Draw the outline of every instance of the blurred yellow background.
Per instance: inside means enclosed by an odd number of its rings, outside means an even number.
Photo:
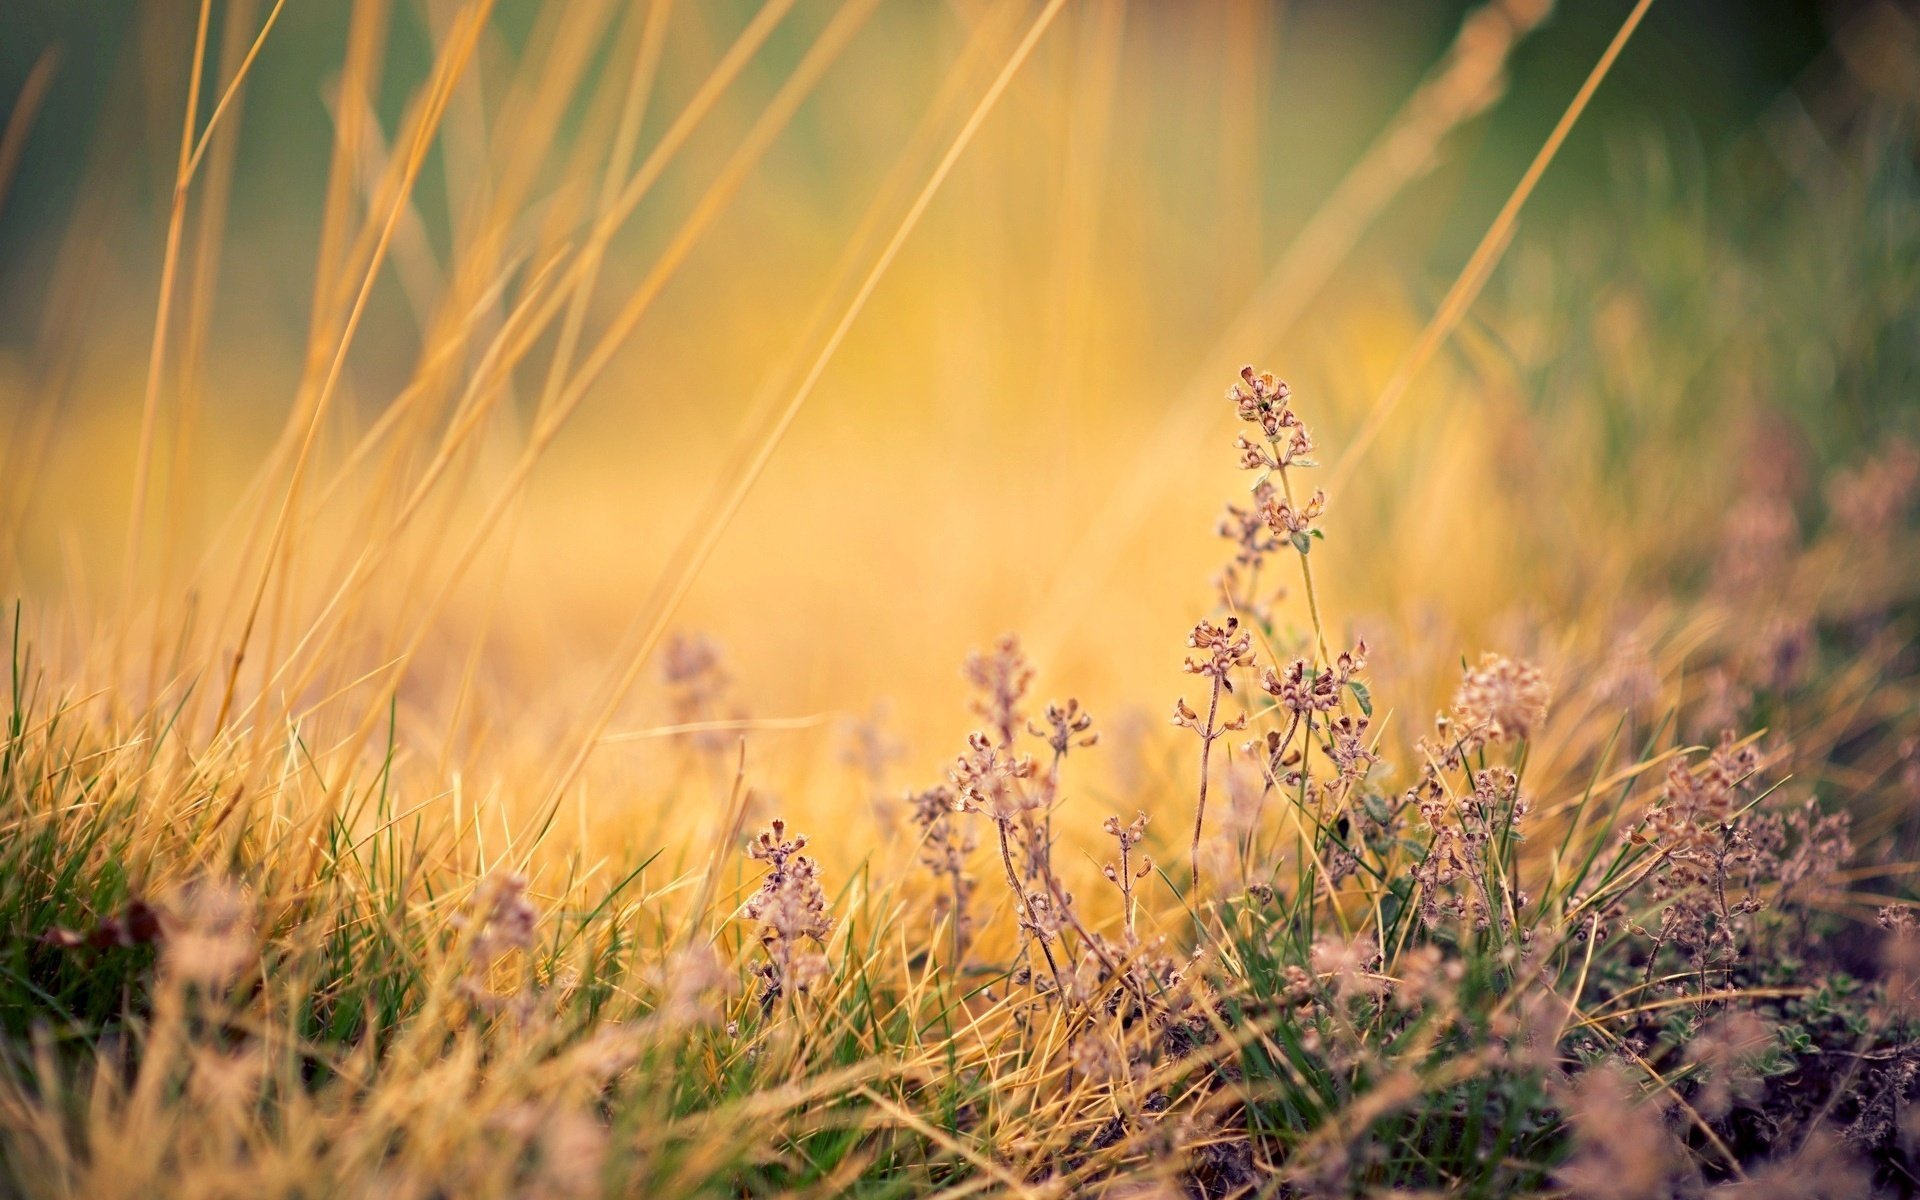
[[[1019,630],[1041,665],[1040,695],[1077,695],[1109,729],[1156,727],[1181,687],[1185,631],[1217,601],[1220,506],[1244,493],[1222,391],[1245,360],[1286,378],[1330,465],[1343,457],[1540,145],[1629,14],[1630,4],[1411,5],[877,2],[270,5],[209,5],[192,147],[207,135],[167,250],[198,6],[12,8],[1,87],[19,119],[0,247],[0,592],[22,596],[43,653],[95,682],[131,669],[209,728],[240,644],[232,707],[251,727],[377,758],[379,738],[357,740],[397,682],[403,752],[474,789],[536,792],[564,772],[583,730],[627,735],[673,720],[656,647],[631,690],[619,685],[715,509],[763,445],[772,454],[668,622],[724,646],[732,714],[820,720],[753,733],[755,772],[818,809],[866,799],[840,758],[849,722],[876,713],[906,751],[884,786],[930,781],[969,728],[958,668],[967,651]],[[1503,647],[1551,658],[1573,627],[1595,642],[1700,563],[1738,483],[1749,431],[1833,394],[1833,362],[1769,360],[1774,256],[1761,218],[1791,204],[1871,206],[1862,176],[1819,169],[1855,112],[1912,102],[1911,20],[1896,9],[1782,5],[1736,18],[1714,4],[1657,3],[1530,199],[1488,289],[1338,483],[1314,563],[1339,638],[1366,631],[1403,733],[1423,726],[1461,652]],[[590,794],[650,794],[684,742],[648,738],[603,746],[590,761]],[[221,100],[268,20],[243,88]],[[642,179],[630,216],[595,226]],[[169,314],[155,371],[156,298]]]

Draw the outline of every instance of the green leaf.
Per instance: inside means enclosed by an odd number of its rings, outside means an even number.
[[[1304,555],[1309,552],[1311,544],[1310,540],[1304,532],[1295,532],[1290,535],[1290,542],[1299,553]]]
[[[1370,819],[1376,824],[1383,826],[1387,824],[1390,816],[1390,810],[1385,797],[1370,791],[1363,796],[1362,802]]]
[[[1348,685],[1363,713],[1370,718],[1373,713],[1369,689],[1358,680],[1350,680]]]

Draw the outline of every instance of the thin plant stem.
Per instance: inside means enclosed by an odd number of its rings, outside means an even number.
[[[1008,836],[1009,821],[996,816],[994,820],[1007,881],[1025,915],[1026,928],[1039,945],[1053,975],[1061,996],[1065,997],[1064,980],[1047,939],[1040,930],[1034,917],[1031,903],[1020,883],[1013,863]]]
[[[1216,722],[1223,681],[1220,675],[1214,675],[1206,723],[1202,735],[1202,749],[1196,811],[1191,853],[1192,882],[1191,889],[1197,901],[1201,882],[1200,847],[1209,782],[1210,748],[1219,735]]]

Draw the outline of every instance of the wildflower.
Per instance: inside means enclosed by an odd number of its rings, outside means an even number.
[[[959,811],[981,811],[997,820],[1014,820],[1030,803],[1018,783],[1033,776],[1034,766],[1030,756],[1009,754],[986,734],[975,732],[969,736],[967,751],[957,757],[947,773],[955,788],[955,804]]]
[[[705,635],[676,633],[668,641],[662,652],[662,677],[667,689],[670,722],[675,725],[698,725],[722,719],[732,679],[724,667],[720,646]],[[728,742],[725,733],[715,730],[699,730],[692,735],[692,743],[703,751],[714,752],[724,748]]]
[[[1123,826],[1117,816],[1109,816],[1103,823],[1102,829],[1117,842],[1120,854],[1120,864],[1107,863],[1103,868],[1103,876],[1120,890],[1122,897],[1126,938],[1130,944],[1135,941],[1132,895],[1134,883],[1151,873],[1153,865],[1151,857],[1142,853],[1136,867],[1133,862],[1133,850],[1144,838],[1149,816],[1142,810],[1133,822]]]
[[[1745,917],[1762,906],[1758,896],[1750,893],[1735,901],[1728,893],[1734,871],[1744,868],[1749,877],[1764,873],[1775,849],[1770,837],[1754,838],[1755,823],[1734,817],[1759,761],[1751,746],[1737,747],[1728,734],[1698,771],[1679,761],[1671,767],[1658,797],[1639,827],[1629,834],[1630,843],[1656,845],[1664,855],[1651,883],[1652,898],[1664,906],[1648,967],[1649,977],[1661,947],[1672,944],[1686,952],[1693,965],[1703,972],[1711,966],[1732,970]]]
[[[1184,663],[1184,671],[1212,680],[1207,714],[1204,720],[1182,698],[1175,700],[1173,724],[1193,730],[1202,742],[1199,785],[1191,855],[1192,875],[1196,891],[1200,880],[1200,849],[1209,779],[1211,745],[1223,734],[1245,728],[1247,720],[1245,713],[1224,722],[1219,717],[1219,703],[1222,692],[1232,693],[1231,672],[1253,663],[1250,634],[1240,631],[1238,619],[1230,616],[1221,626],[1205,620],[1198,623],[1189,637],[1187,645],[1203,652],[1198,660],[1189,656]]]
[[[1493,873],[1491,855],[1497,841],[1519,827],[1530,809],[1513,770],[1495,767],[1471,773],[1472,791],[1456,798],[1452,796],[1434,765],[1430,763],[1418,784],[1406,794],[1406,802],[1420,813],[1431,838],[1424,858],[1413,874],[1420,889],[1421,918],[1429,928],[1437,927],[1445,915],[1471,920],[1476,929],[1508,928],[1508,910],[1525,906],[1526,897],[1512,891]],[[1470,886],[1456,894],[1452,885],[1463,880]]]
[[[1363,779],[1372,765],[1380,759],[1366,744],[1365,737],[1370,723],[1368,718],[1343,715],[1333,721],[1329,727],[1329,750],[1339,781],[1348,786]]]
[[[1004,749],[1012,746],[1016,731],[1024,724],[1020,705],[1034,675],[1015,635],[1008,634],[997,642],[991,654],[976,652],[969,656],[964,669],[966,677],[979,694],[973,703],[973,711],[987,721],[997,737],[997,745]]]
[[[945,890],[936,902],[936,919],[944,915],[950,922],[955,965],[964,959],[972,928],[968,906],[974,887],[974,878],[966,871],[967,859],[977,843],[972,831],[953,820],[959,807],[954,792],[946,786],[937,786],[912,796],[909,801],[911,819],[920,832],[920,862],[945,885]]]
[[[478,926],[468,945],[468,954],[475,967],[485,970],[515,950],[531,950],[537,938],[538,911],[526,894],[528,882],[518,871],[492,875],[478,888],[476,909],[480,914]]]
[[[1090,747],[1098,743],[1099,733],[1091,732],[1092,716],[1081,709],[1077,700],[1070,698],[1063,703],[1050,703],[1045,711],[1046,729],[1030,723],[1028,732],[1045,739],[1057,758],[1064,758],[1072,747]]]
[[[1270,497],[1265,506],[1263,513],[1269,527],[1276,536],[1287,541],[1303,555],[1310,547],[1309,538],[1319,533],[1315,524],[1327,509],[1327,498],[1324,490],[1316,488],[1305,504],[1296,506],[1290,499]]]
[[[1493,653],[1484,654],[1477,668],[1468,670],[1454,697],[1452,707],[1453,718],[1466,727],[1464,737],[1493,743],[1526,739],[1544,718],[1551,693],[1542,673],[1534,665]]]
[[[1231,671],[1252,664],[1254,660],[1251,650],[1251,635],[1240,630],[1238,618],[1230,617],[1220,626],[1205,620],[1197,623],[1188,640],[1188,646],[1203,652],[1199,660],[1189,657],[1184,661],[1185,672],[1215,679],[1225,691],[1232,693]]]
[[[949,769],[949,777],[955,786],[957,810],[984,813],[994,822],[1007,882],[1022,910],[1021,928],[1038,941],[1062,995],[1066,987],[1051,946],[1051,934],[1057,930],[1057,918],[1049,907],[1044,917],[1033,895],[1024,888],[1014,864],[1011,846],[1016,825],[1031,832],[1030,813],[1041,802],[1020,785],[1034,773],[1031,757],[1007,754],[984,733],[976,732],[969,736],[968,748]],[[1029,836],[1029,880],[1041,872],[1041,860],[1032,853],[1033,838]]]
[[[1270,372],[1257,373],[1249,364],[1240,370],[1240,381],[1228,387],[1227,399],[1234,404],[1239,419],[1259,427],[1265,446],[1243,436],[1236,441],[1244,468],[1274,470],[1295,464],[1314,465],[1309,457],[1314,448],[1312,438],[1288,403],[1290,388]]]
[[[1064,702],[1050,702],[1045,711],[1046,728],[1030,722],[1027,731],[1034,736],[1043,739],[1053,752],[1051,764],[1034,807],[1045,813],[1044,822],[1036,822],[1029,817],[1023,825],[1027,838],[1026,853],[1031,878],[1050,872],[1053,837],[1052,827],[1053,811],[1060,797],[1060,776],[1063,763],[1071,749],[1092,747],[1099,742],[1099,733],[1092,731],[1092,715],[1082,709],[1076,699],[1070,698]]]
[[[1220,536],[1234,543],[1234,555],[1219,574],[1218,584],[1233,611],[1250,613],[1264,621],[1269,617],[1268,598],[1263,598],[1258,587],[1258,578],[1267,558],[1283,545],[1283,539],[1275,535],[1268,522],[1267,511],[1277,493],[1272,483],[1262,478],[1253,488],[1252,503],[1244,508],[1228,503],[1217,528]]]
[[[1330,668],[1318,671],[1304,659],[1295,659],[1281,672],[1266,670],[1261,688],[1278,699],[1282,708],[1300,717],[1310,718],[1312,714],[1330,711],[1340,705],[1342,689],[1349,686],[1366,663],[1367,645],[1361,640],[1352,650],[1341,653]]]
[[[1785,898],[1805,883],[1826,881],[1842,868],[1855,852],[1851,837],[1851,815],[1844,811],[1828,814],[1821,811],[1818,800],[1810,797],[1800,807],[1783,817],[1763,813],[1765,825],[1779,828],[1768,840],[1774,844],[1791,843],[1792,849],[1774,860],[1772,874]]]
[[[761,942],[769,961],[760,971],[763,981],[762,1004],[770,1004],[778,995],[805,991],[825,976],[828,968],[824,955],[803,943],[821,947],[834,926],[814,859],[802,853],[809,841],[804,835],[787,838],[785,821],[777,819],[748,846],[748,857],[768,864],[769,872],[741,910],[744,917],[762,924]]]

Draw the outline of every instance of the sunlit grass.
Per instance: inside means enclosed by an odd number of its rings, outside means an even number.
[[[1504,102],[1515,54],[1557,31],[1549,5],[1496,0],[1364,119],[1271,73],[1272,13],[1009,2],[930,12],[883,4],[428,6],[423,21],[359,0],[325,89],[324,191],[275,224],[250,211],[257,95],[302,27],[297,5],[204,5],[143,62],[167,86],[164,200],[137,225],[106,136],[49,276],[32,352],[0,360],[0,578],[10,591],[7,722],[0,752],[0,1174],[25,1195],[1519,1194],[1861,1193],[1911,1184],[1916,750],[1913,389],[1920,328],[1911,23],[1888,8],[1856,18],[1778,104],[1707,163],[1637,132],[1614,138],[1611,193],[1530,227],[1531,204],[1650,8],[1628,5],[1541,122],[1543,139],[1431,280],[1408,215],[1461,190],[1459,143]],[[48,57],[0,135],[2,186],[48,85]],[[1276,138],[1321,189],[1268,203]],[[1359,74],[1397,61],[1386,35],[1352,51]],[[153,243],[136,261],[103,259],[108,237]],[[1207,80],[1221,107],[1167,101]],[[1269,125],[1330,122],[1317,142]]]

